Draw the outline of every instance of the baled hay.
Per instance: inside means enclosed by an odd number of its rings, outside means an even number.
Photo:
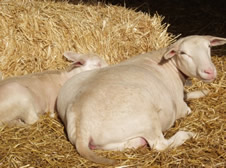
[[[168,45],[173,40],[173,36],[168,34],[165,26],[161,24],[162,18],[158,16],[149,17],[149,15],[120,7],[114,6],[100,6],[74,5],[63,2],[56,3],[54,2],[30,1],[23,0],[11,1],[2,0],[0,4],[0,48],[1,70],[5,76],[10,76],[23,74],[40,71],[47,69],[62,69],[68,64],[62,57],[62,53],[66,50],[71,50],[82,53],[96,53],[103,57],[110,63],[114,64],[134,55],[163,47]],[[166,133],[167,138],[177,131],[182,129],[195,132],[198,134],[196,138],[188,141],[183,145],[177,148],[163,152],[158,152],[146,147],[135,150],[128,150],[121,152],[97,151],[98,154],[111,158],[120,160],[120,167],[221,167],[225,167],[225,115],[226,103],[225,105],[226,94],[225,90],[226,86],[225,72],[226,62],[225,57],[219,57],[215,56],[213,59],[218,71],[218,78],[213,84],[205,84],[193,79],[194,85],[187,88],[188,91],[203,88],[207,89],[211,91],[210,95],[198,100],[191,100],[189,103],[193,113],[187,117],[176,121],[175,126]],[[81,167],[104,167],[104,166],[93,163],[81,157],[67,139],[63,126],[57,118],[53,119],[45,115],[38,122],[31,126],[23,127],[0,127],[0,167],[21,167],[25,168],[32,167],[74,168]]]
[[[72,50],[81,53],[96,53],[105,58],[109,63],[114,64],[139,53],[145,52],[168,45],[172,40],[172,35],[168,34],[166,25],[160,24],[163,18],[157,15],[150,17],[149,15],[120,7],[103,5],[91,6],[79,4],[79,5],[68,4],[67,2],[48,2],[29,0],[4,0],[0,2],[0,60],[0,69],[5,76],[18,75],[50,69],[60,69],[66,66],[66,62],[62,57],[63,52],[67,50]]]

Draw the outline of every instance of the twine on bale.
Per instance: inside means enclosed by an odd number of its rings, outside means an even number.
[[[68,63],[62,56],[63,52],[67,50],[72,50],[79,53],[96,53],[107,60],[110,64],[115,64],[132,56],[167,46],[174,41],[175,37],[167,32],[167,25],[162,24],[162,17],[157,15],[153,16],[122,7],[110,5],[97,5],[95,6],[83,4],[74,5],[66,2],[61,2],[30,0],[2,0],[0,3],[0,70],[4,77],[19,75],[51,69],[64,69]],[[194,78],[192,86],[185,89],[188,91],[203,88],[211,91],[209,95],[203,98],[189,101],[189,105],[192,110],[192,114],[183,119],[177,120],[173,128],[166,132],[166,137],[169,137],[179,130],[184,129],[198,133],[197,137],[186,142],[180,147],[162,152],[158,152],[147,147],[145,147],[135,150],[126,150],[122,152],[117,151],[115,152],[97,150],[98,154],[111,158],[120,160],[120,166],[126,167],[224,167],[226,155],[225,152],[225,137],[224,133],[225,125],[226,94],[225,90],[226,86],[226,61],[225,57],[220,57],[214,56],[213,61],[217,68],[218,72],[218,79],[211,84],[204,84]],[[61,122],[56,118],[51,118],[47,115],[43,115],[38,122],[33,125],[24,127],[0,127],[0,167],[19,167],[23,168],[34,167],[52,167],[56,168],[73,167],[104,167],[104,166],[93,163],[83,158],[77,153],[75,148],[68,140]]]

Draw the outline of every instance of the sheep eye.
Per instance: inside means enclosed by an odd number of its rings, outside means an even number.
[[[185,52],[181,51],[180,53],[181,55],[186,54]]]
[[[183,51],[180,51],[180,55],[185,56],[191,58],[191,56],[187,54]]]

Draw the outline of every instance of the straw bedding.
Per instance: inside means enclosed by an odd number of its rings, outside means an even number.
[[[175,37],[167,32],[167,25],[162,24],[162,17],[156,15],[152,16],[143,13],[117,6],[107,5],[94,5],[96,6],[81,4],[75,5],[65,2],[61,2],[30,0],[2,0],[0,3],[0,70],[5,78],[10,76],[14,76],[51,69],[64,69],[69,63],[62,57],[62,53],[67,50],[72,50],[79,53],[96,53],[107,60],[108,63],[115,64],[134,55],[154,50],[168,45],[174,41]],[[197,137],[188,141],[180,147],[162,152],[158,152],[146,147],[135,150],[126,150],[122,152],[96,151],[100,155],[120,160],[120,166],[125,167],[225,167],[225,124],[226,94],[225,90],[226,86],[226,61],[225,57],[220,57],[215,54],[213,59],[218,71],[218,79],[211,84],[204,84],[197,80],[193,80],[193,85],[187,88],[188,91],[200,88],[205,88],[211,91],[209,95],[203,98],[196,100],[191,100],[189,104],[192,110],[192,114],[183,119],[177,120],[173,128],[166,132],[166,137],[169,137],[177,131],[182,129],[192,131],[198,133]],[[38,122],[31,126],[21,127],[10,127],[6,126],[0,127],[0,167],[19,167],[23,168],[32,167],[61,167],[104,167],[91,162],[79,156],[74,147],[67,139],[62,123],[56,118],[51,118],[47,115],[43,115]]]

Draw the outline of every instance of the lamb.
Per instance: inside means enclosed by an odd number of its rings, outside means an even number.
[[[70,142],[76,146],[78,153],[87,159],[100,164],[114,164],[118,161],[99,156],[92,151],[92,149],[117,150],[123,150],[126,148],[137,148],[147,144],[158,151],[162,151],[168,148],[173,148],[182,144],[188,139],[195,136],[195,133],[187,131],[179,131],[169,139],[164,138],[163,132],[170,128],[174,124],[175,120],[185,116],[191,112],[190,108],[186,105],[185,99],[198,98],[206,95],[207,91],[196,91],[184,95],[184,85],[187,78],[192,77],[197,78],[205,82],[211,82],[216,78],[217,74],[215,67],[211,60],[210,51],[211,46],[222,45],[226,43],[226,39],[218,37],[193,35],[185,37],[180,39],[168,47],[148,53],[135,56],[119,64],[92,71],[80,73],[66,82],[64,86],[60,89],[57,101],[57,111],[65,126]]]
[[[18,77],[14,77],[4,80],[0,80],[0,125],[4,124],[13,125],[18,125],[31,124],[35,123],[38,119],[40,114],[50,112],[50,116],[54,116],[55,104],[58,93],[59,90],[66,81],[74,75],[80,73],[80,72],[102,67],[107,66],[106,62],[97,56],[90,54],[77,54],[69,51],[64,53],[64,56],[69,60],[73,61],[73,65],[71,65],[67,71],[47,71],[40,73],[36,73]]]

